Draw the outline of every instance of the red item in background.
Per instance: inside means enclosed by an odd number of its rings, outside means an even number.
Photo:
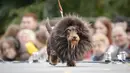
[[[93,50],[91,50],[86,52],[85,51],[84,58],[86,60],[90,60],[93,53]]]
[[[129,43],[128,49],[130,49],[130,45]]]

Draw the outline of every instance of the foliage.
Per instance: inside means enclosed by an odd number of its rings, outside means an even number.
[[[32,12],[36,14],[38,16],[39,20],[43,18],[43,13],[44,5],[43,7],[44,3],[43,4],[44,0],[2,0],[4,1],[0,1],[1,5],[0,3],[0,23],[1,21],[0,26],[0,33],[4,33],[3,32],[7,27],[9,24],[19,24],[20,22],[21,17],[26,13]]]
[[[7,25],[12,24],[19,24],[20,22],[20,20],[23,15],[23,14],[31,12],[36,13],[39,19],[39,21],[42,20],[47,17],[51,18],[55,17],[59,17],[60,15],[59,9],[58,5],[57,0],[0,0],[0,33],[4,31],[7,26]],[[64,16],[65,14],[74,13],[84,17],[90,17],[105,16],[112,18],[115,15],[120,15],[129,17],[130,15],[130,8],[129,10],[130,4],[130,0],[60,0],[61,2],[62,8],[63,6]]]

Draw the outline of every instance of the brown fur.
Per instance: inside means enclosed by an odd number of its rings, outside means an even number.
[[[52,59],[54,56],[55,58],[57,61],[57,63],[59,58],[63,63],[66,62],[67,62],[67,66],[75,66],[75,61],[80,60],[84,57],[83,56],[84,52],[89,50],[90,48],[91,50],[91,37],[89,29],[88,24],[81,19],[75,16],[67,16],[65,17],[58,22],[53,30],[51,35],[50,36],[48,43],[47,52],[48,52],[48,56],[51,57],[52,57],[52,58],[48,58],[50,63],[53,64],[55,64],[52,62],[56,60],[52,60]],[[74,33],[74,35],[72,37],[76,36],[77,39],[79,37],[78,43],[73,49],[71,46],[69,42],[68,43],[68,39],[70,36],[68,37],[67,35],[69,34],[65,31],[69,28],[71,29],[69,30],[73,30],[72,28],[74,28],[75,28]],[[70,32],[69,35],[71,35]],[[69,27],[73,27],[71,28]]]

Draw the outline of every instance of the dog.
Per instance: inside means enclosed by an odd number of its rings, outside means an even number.
[[[67,16],[62,19],[58,22],[57,23],[55,26],[55,27],[52,31],[50,36],[48,40],[47,49],[48,56],[48,60],[50,64],[55,65],[60,61],[63,63],[67,62],[67,66],[76,66],[76,61],[82,60],[83,58],[84,53],[92,48],[92,43],[91,45],[92,41],[91,36],[89,28],[89,24],[81,19],[82,18],[75,16],[70,16],[72,15],[68,16]]]

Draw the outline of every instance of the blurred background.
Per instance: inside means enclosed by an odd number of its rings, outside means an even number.
[[[57,0],[0,0],[0,34],[4,33],[5,30],[8,25],[13,24],[19,24],[22,16],[26,13],[32,12],[36,14],[38,16],[38,20],[40,21],[48,17],[51,18],[58,17],[62,16],[60,14]],[[99,16],[105,16],[111,18],[113,18],[115,16],[124,16],[129,17],[130,15],[130,8],[129,10],[130,4],[130,0],[60,0],[62,5],[64,14],[73,13],[77,14],[88,19],[92,21],[94,21],[95,18]]]
[[[78,15],[86,21],[92,25],[89,26],[90,30],[90,32],[92,35],[92,46],[91,50],[87,51],[84,51],[85,53],[82,58],[89,60],[96,61],[102,61],[108,57],[105,56],[109,53],[111,54],[110,56],[110,60],[116,60],[121,58],[122,60],[126,59],[130,61],[130,18],[129,20],[130,14],[130,8],[129,10],[130,4],[130,0],[0,0],[0,59],[3,60],[11,61],[18,60],[23,61],[27,60],[36,55],[40,55],[37,57],[40,57],[44,55],[47,57],[47,44],[48,40],[51,35],[50,33],[57,23],[57,22],[61,21],[61,12],[63,8],[63,15],[73,14]],[[126,58],[123,58],[122,54],[125,54]],[[61,8],[60,6],[61,3]]]

